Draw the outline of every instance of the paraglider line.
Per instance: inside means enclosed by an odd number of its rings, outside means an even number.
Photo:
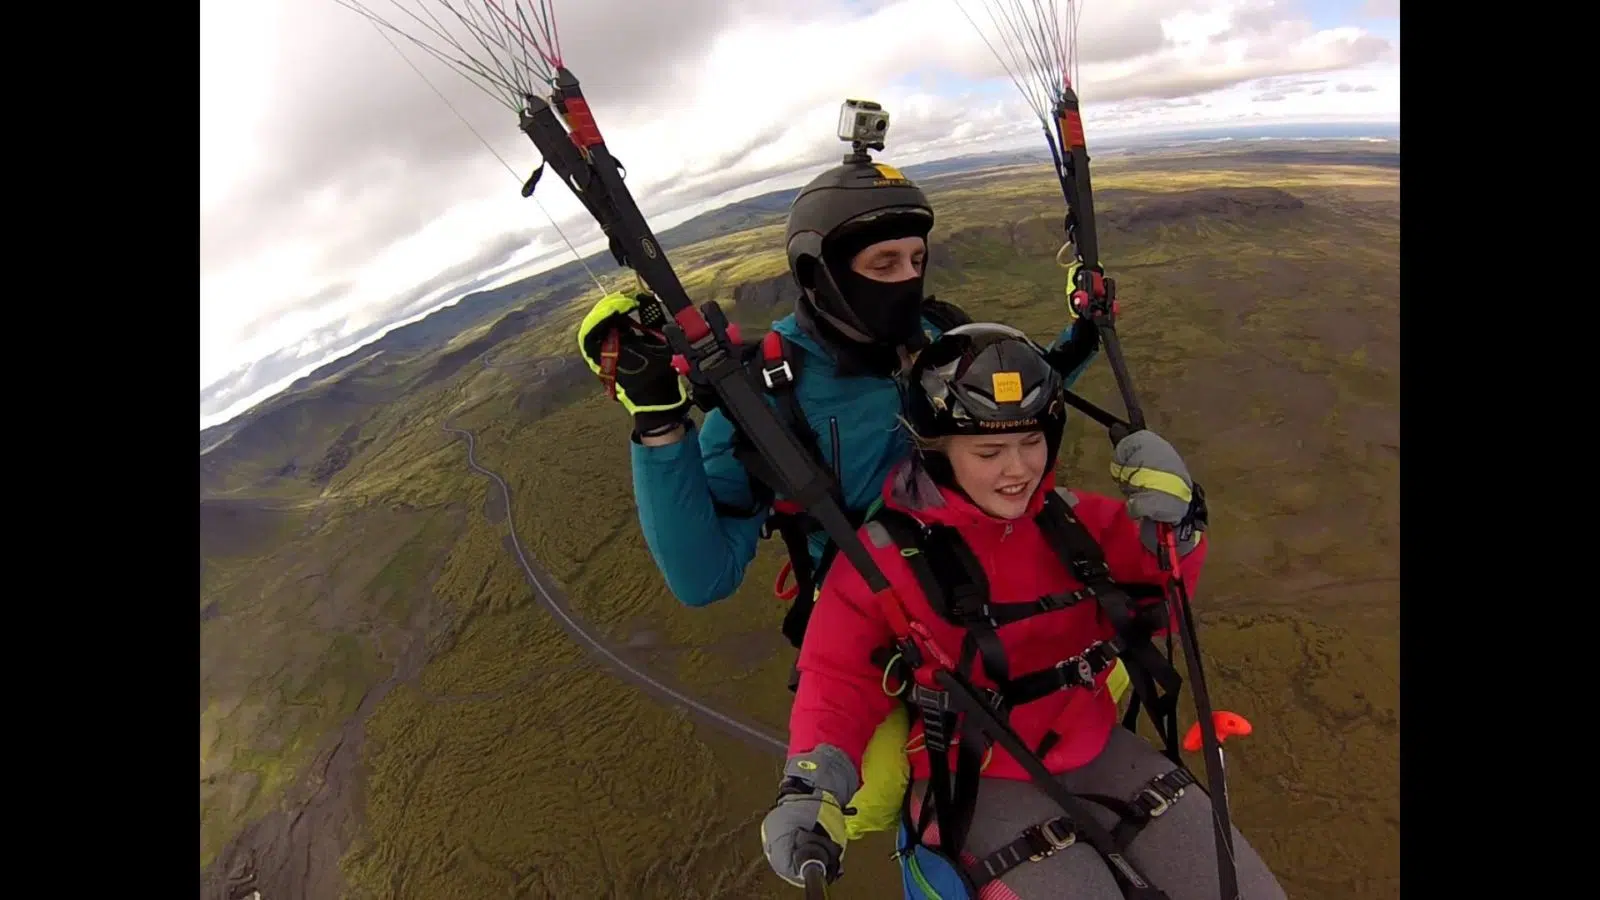
[[[520,184],[522,180],[518,174],[449,99],[374,21],[372,26],[396,52],[478,139],[501,164]],[[572,242],[537,197],[533,196],[533,200],[549,223],[572,253],[601,294],[606,293],[605,288]]]
[[[549,53],[534,39],[530,36],[507,15],[496,0],[486,0],[487,4],[515,31],[522,40],[525,47],[530,43],[549,66],[560,67],[561,63]],[[516,4],[520,15],[521,9],[520,4]]]

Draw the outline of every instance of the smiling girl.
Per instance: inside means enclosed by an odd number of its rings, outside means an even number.
[[[1125,894],[1100,851],[1074,835],[1079,826],[1033,783],[1020,763],[998,745],[986,752],[966,834],[946,842],[923,825],[931,769],[922,722],[914,724],[909,745],[911,784],[902,841],[903,884],[907,898],[953,897],[930,888],[927,867],[945,864],[960,871],[961,897],[1102,900],[1134,896],[1213,900],[1219,880],[1210,799],[1185,770],[1127,729],[1117,728],[1117,710],[1106,684],[1110,669],[1096,649],[1122,640],[1074,566],[1066,564],[1040,523],[1059,513],[1098,547],[1113,583],[1130,591],[1165,579],[1154,552],[1157,523],[1180,524],[1189,510],[1192,482],[1172,445],[1150,431],[1136,431],[1117,443],[1113,472],[1127,500],[1054,488],[1053,472],[1064,429],[1064,387],[1040,347],[1014,328],[972,323],[950,330],[921,352],[910,375],[906,425],[919,449],[886,479],[883,505],[911,531],[945,530],[963,541],[982,577],[931,602],[904,543],[879,520],[859,532],[923,644],[964,660],[974,686],[1002,692],[1001,712],[1061,785],[1080,797],[1102,828],[1124,834],[1122,855],[1161,892]],[[826,859],[830,877],[839,874],[845,843],[842,814],[859,786],[862,753],[875,728],[898,702],[875,652],[896,640],[889,613],[852,564],[841,557],[824,584],[798,664],[802,675],[790,719],[790,750],[778,803],[762,824],[763,848],[778,875],[797,884],[806,859]],[[1242,900],[1275,900],[1285,893],[1237,829],[1233,849]],[[1209,546],[1198,529],[1177,544],[1183,581],[1192,594]],[[1005,695],[1035,673],[1064,671],[1063,682],[1032,697]],[[1167,623],[1157,591],[1145,604],[1159,633]],[[955,621],[957,603],[980,606],[986,625],[973,626],[970,609]],[[1144,817],[1132,831],[1118,827],[1137,806]],[[960,759],[952,746],[947,771],[955,772]],[[924,573],[945,568],[928,559]]]

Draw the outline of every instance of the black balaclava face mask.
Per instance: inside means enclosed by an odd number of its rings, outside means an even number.
[[[926,266],[913,278],[895,282],[884,282],[861,275],[851,268],[851,262],[859,252],[876,243],[910,237],[927,238],[927,220],[923,217],[890,215],[881,220],[853,228],[829,241],[824,253],[827,269],[840,293],[840,299],[856,318],[873,344],[886,349],[904,346],[915,350],[925,343],[921,322]]]
[[[866,328],[867,336],[879,343],[893,347],[917,344],[922,336],[922,314],[924,277],[920,274],[912,278],[896,282],[885,282],[866,277],[846,267],[843,271],[834,270],[833,275],[847,305]]]

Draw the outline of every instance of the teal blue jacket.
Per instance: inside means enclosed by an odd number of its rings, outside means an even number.
[[[719,408],[706,415],[702,425],[674,444],[647,448],[634,439],[631,449],[634,494],[642,531],[651,553],[673,594],[685,605],[705,606],[736,592],[757,550],[766,509],[749,518],[719,517],[712,497],[731,507],[746,509],[753,505],[746,468],[732,455],[732,424]],[[850,512],[866,510],[879,496],[891,468],[911,451],[909,437],[897,419],[902,411],[902,392],[896,380],[885,376],[842,376],[828,349],[802,330],[792,313],[772,325],[796,350],[804,353],[796,386],[798,404],[815,435],[825,464],[840,473],[842,496]],[[809,541],[813,562],[819,560],[828,539],[820,531]],[[1069,387],[1098,354],[1098,350],[1065,379]],[[1068,340],[1077,320],[1057,337],[1056,346]],[[925,320],[924,327],[935,337],[939,330]],[[839,463],[833,462],[836,431]]]

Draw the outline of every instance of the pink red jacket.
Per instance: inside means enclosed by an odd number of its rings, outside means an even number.
[[[858,770],[869,739],[899,700],[883,692],[883,671],[870,660],[874,651],[894,640],[889,619],[857,570],[841,555],[836,559],[821,590],[797,664],[801,674],[790,720],[790,756],[807,752],[823,742],[849,753]],[[909,465],[903,464],[885,480],[884,504],[925,521],[955,526],[983,565],[995,602],[1023,602],[1083,587],[1058,559],[1033,521],[1054,482],[1046,476],[1023,518],[1006,521],[989,516],[958,493],[935,485],[926,475],[919,476],[915,500],[908,488]],[[1100,753],[1117,721],[1116,706],[1104,685],[1108,673],[1100,673],[1095,693],[1079,687],[1062,690],[1012,710],[1010,724],[1031,747],[1053,728],[1061,738],[1043,759],[1050,772],[1059,773],[1084,765]],[[998,631],[1014,678],[1052,665],[1115,635],[1096,604],[1087,602],[1003,626]],[[1164,578],[1155,555],[1145,548],[1122,500],[1076,491],[1075,513],[1100,544],[1114,581],[1161,584]],[[944,653],[956,659],[966,629],[946,622],[932,610],[912,571],[895,547],[877,548],[862,529],[863,542],[902,601],[910,619],[925,625]],[[1028,780],[1026,772],[1003,748],[995,746],[984,776]],[[1192,596],[1210,542],[1202,540],[1181,561],[1183,580]],[[928,768],[919,722],[913,717],[910,746],[912,779],[927,778]],[[996,687],[976,662],[974,680],[980,687]]]

